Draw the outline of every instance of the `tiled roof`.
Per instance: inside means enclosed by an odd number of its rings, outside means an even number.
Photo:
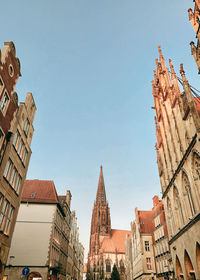
[[[25,202],[35,202],[54,203],[58,203],[58,198],[54,183],[53,181],[44,180],[40,180],[34,179],[36,180],[26,180],[24,184],[24,187],[22,195],[22,201]]]
[[[138,211],[138,214],[140,226],[140,232],[143,233],[152,233],[154,229],[153,221],[151,220],[153,220],[154,212],[152,211]]]
[[[101,249],[103,252],[114,253],[116,252],[121,253],[125,253],[125,243],[126,237],[129,233],[129,236],[131,236],[131,231],[126,230],[122,230],[112,229],[111,232],[111,237],[104,237],[104,238],[101,244]]]
[[[195,102],[196,108],[199,115],[200,117],[200,98],[196,97],[193,97],[193,98]]]

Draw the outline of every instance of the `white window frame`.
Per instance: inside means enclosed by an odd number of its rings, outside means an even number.
[[[9,205],[9,202],[6,198],[3,203],[3,204],[0,215],[0,225],[1,231],[3,229],[5,217],[6,217],[6,213]]]
[[[27,117],[25,124],[24,125],[24,132],[26,136],[28,135],[28,131],[30,126],[30,123]]]
[[[2,147],[3,143],[5,134],[4,133],[1,127],[0,128],[0,150]]]
[[[19,188],[22,180],[22,178],[20,174],[19,173],[16,179],[16,181],[14,187],[15,191],[18,193]]]
[[[5,90],[2,96],[0,103],[0,109],[2,112],[5,117],[5,115],[10,101],[10,99],[7,91]],[[4,100],[4,96],[8,96],[6,97],[8,98],[6,102]]]
[[[13,144],[16,149],[17,145],[17,144],[20,138],[20,134],[18,130],[17,130],[14,136],[13,143]]]
[[[8,211],[8,214],[5,226],[5,233],[8,235],[10,231],[10,227],[14,212],[14,208],[11,204],[10,207]]]
[[[4,176],[7,180],[8,179],[11,168],[13,164],[10,158],[9,158],[6,164],[4,172]]]

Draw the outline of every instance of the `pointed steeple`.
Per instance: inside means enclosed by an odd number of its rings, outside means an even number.
[[[103,175],[102,166],[101,164],[100,169],[100,174],[99,179],[97,192],[96,199],[96,203],[102,203],[100,204],[106,203],[106,197],[105,188]]]

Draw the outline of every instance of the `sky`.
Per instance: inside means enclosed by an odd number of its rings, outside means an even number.
[[[102,164],[107,197],[110,208],[112,229],[130,229],[130,223],[134,218],[134,209],[148,210],[152,209],[152,196],[157,195],[162,196],[156,162],[154,116],[151,82],[155,65],[155,58],[159,56],[157,48],[160,44],[166,61],[170,58],[179,77],[180,62],[184,64],[186,75],[191,85],[199,89],[199,79],[196,66],[190,51],[190,41],[196,41],[194,32],[188,18],[187,10],[194,5],[192,0],[163,1],[159,0],[146,1],[120,0],[12,0],[2,1],[0,21],[1,30],[0,45],[1,50],[5,41],[13,41],[20,61],[22,76],[19,80],[16,89],[20,102],[24,101],[27,92],[32,92],[37,108],[34,124],[35,130],[31,147],[32,153],[27,179],[54,180],[58,194],[64,194],[68,188],[72,194],[72,209],[76,210],[80,235],[87,257],[92,209],[96,194],[100,168]]]

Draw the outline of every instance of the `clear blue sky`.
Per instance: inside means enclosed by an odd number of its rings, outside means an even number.
[[[198,88],[199,80],[196,67],[190,52],[189,42],[196,39],[187,14],[187,9],[194,6],[192,0],[165,1],[101,0],[13,0],[2,1],[0,21],[1,31],[1,49],[4,41],[13,41],[16,47],[17,55],[20,59],[22,76],[16,88],[21,102],[25,99],[26,92],[32,91],[38,109],[34,123],[35,131],[32,144],[32,155],[27,178],[50,179],[54,180],[58,193],[63,194],[67,188],[72,192],[72,207],[76,209],[80,231],[80,238],[87,250],[92,209],[96,193],[100,167],[102,163],[108,201],[111,209],[112,228],[129,229],[130,222],[134,217],[134,208],[147,209],[152,208],[152,197],[161,191],[159,183],[154,146],[155,142],[154,113],[151,109],[153,102],[151,84],[157,51],[157,47],[160,43],[166,60],[170,57],[178,73],[180,63],[184,63],[186,74],[191,84]]]

